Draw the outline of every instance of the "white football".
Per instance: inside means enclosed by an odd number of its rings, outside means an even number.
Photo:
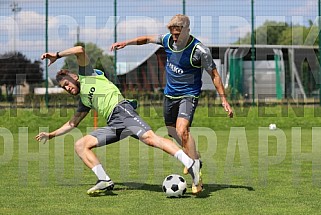
[[[179,197],[183,196],[186,192],[187,188],[187,184],[185,179],[181,176],[176,174],[171,174],[166,177],[163,182],[163,190],[167,197]]]
[[[277,126],[276,128],[276,124],[270,124],[269,127],[270,130],[276,130]]]

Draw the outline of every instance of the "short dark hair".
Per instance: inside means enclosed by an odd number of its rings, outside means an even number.
[[[56,80],[58,83],[67,76],[71,76],[68,74],[72,73],[68,70],[66,69],[62,69],[58,72],[57,72],[56,76]]]

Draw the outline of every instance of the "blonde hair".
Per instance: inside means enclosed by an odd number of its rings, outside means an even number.
[[[168,29],[172,27],[178,27],[189,28],[190,24],[190,21],[188,16],[180,14],[176,14],[178,15],[173,16],[167,25],[167,27]]]

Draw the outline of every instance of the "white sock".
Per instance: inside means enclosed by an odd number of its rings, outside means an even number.
[[[95,166],[92,169],[92,170],[95,174],[99,180],[110,180],[110,178],[106,173],[101,164],[99,164]]]
[[[183,152],[184,151],[180,149],[180,150],[177,151],[174,155],[175,159],[176,158],[183,163],[186,168],[190,168],[193,164],[194,161],[189,156]]]

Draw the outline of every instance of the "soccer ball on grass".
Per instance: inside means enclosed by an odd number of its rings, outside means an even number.
[[[186,180],[181,176],[176,174],[173,174],[169,175],[164,179],[162,188],[167,197],[179,197],[183,196],[186,192],[187,186]]]
[[[276,130],[277,129],[276,124],[270,124],[269,127],[270,130]]]

